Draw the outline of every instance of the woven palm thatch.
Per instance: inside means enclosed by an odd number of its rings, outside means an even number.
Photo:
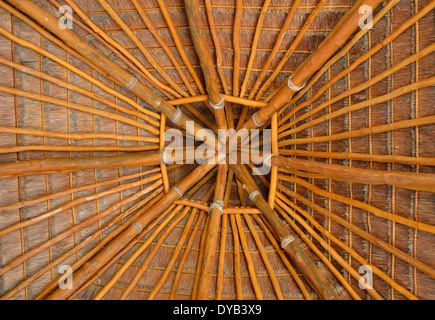
[[[434,14],[435,0],[295,0],[291,1],[273,0],[0,0],[0,263],[0,299],[435,299],[435,203]],[[272,168],[269,175],[254,175],[261,165],[228,162],[227,154],[210,157],[206,163],[186,164],[196,149],[184,147],[182,164],[167,164],[164,130],[178,127],[187,138],[203,128],[212,129],[202,138],[211,146],[219,129],[259,129],[271,129],[271,138],[262,145],[272,145],[266,163]],[[195,124],[187,129],[186,120]]]

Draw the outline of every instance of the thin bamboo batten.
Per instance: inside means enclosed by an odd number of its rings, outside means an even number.
[[[189,210],[189,208],[183,210],[181,214],[177,216],[177,215],[184,207],[180,205],[173,209],[160,225],[156,228],[150,236],[131,256],[122,266],[104,287],[98,293],[93,300],[101,300],[119,279],[127,270],[131,265],[149,246],[165,227],[168,226],[168,227],[175,226],[175,221],[179,222],[187,213]],[[176,215],[177,217],[174,222],[172,220]]]
[[[319,188],[313,185],[302,179],[295,177],[289,177],[285,180],[291,181],[297,183],[318,194],[326,197],[330,199],[333,199],[354,207],[362,209],[375,215],[417,230],[428,232],[434,234],[435,232],[435,226],[425,223],[412,220],[408,218],[403,217],[397,214],[388,212],[375,207],[357,200],[353,199],[330,192]]]
[[[315,19],[326,4],[327,0],[320,0],[317,4],[314,10],[312,10],[310,14],[305,21],[303,26],[295,38],[283,57],[275,68],[274,71],[260,88],[256,96],[255,100],[259,101],[263,95],[265,91],[276,78],[281,70],[303,38],[305,34],[309,28],[313,23]]]
[[[106,0],[96,0],[108,14],[115,22],[133,42],[138,47],[140,52],[144,55],[147,60],[157,71],[168,83],[171,87],[165,86],[165,89],[173,94],[177,95],[177,93],[183,96],[187,96],[188,95],[162,68],[148,51],[141,41],[140,41],[127,25],[118,15],[113,9],[107,2]],[[149,78],[153,80],[154,83],[159,82],[149,71],[142,67],[146,73]],[[176,91],[170,88],[173,87]],[[143,64],[138,64],[141,66]]]
[[[289,12],[275,41],[274,46],[263,67],[259,75],[255,81],[254,85],[249,94],[248,99],[252,99],[255,95],[264,78],[269,67],[276,55],[278,51],[284,37],[287,31],[296,11],[300,3],[300,0],[294,0],[291,8]]]
[[[287,207],[280,199],[276,199],[279,206],[277,209],[292,228],[299,236],[321,260],[331,272],[337,278],[354,300],[361,300],[361,298],[352,287],[349,282],[347,282],[341,274],[326,257],[313,243],[292,220],[287,217],[285,213],[294,217],[289,207]],[[357,281],[362,276],[354,269],[334,250],[316,233],[305,223],[302,223],[298,220],[305,229],[312,235],[314,239],[318,241],[344,269],[350,273]],[[382,300],[381,296],[374,290],[370,288],[369,293],[375,300]]]
[[[181,235],[177,245],[171,258],[167,265],[163,274],[148,296],[148,300],[154,299],[166,281],[175,263],[178,258],[185,241],[196,216],[197,216],[197,209],[193,209],[185,226],[182,234]],[[121,298],[127,295],[127,289]],[[157,243],[156,246],[157,248]]]
[[[138,271],[121,296],[120,300],[125,300],[139,281],[147,269],[151,261],[160,249],[160,247],[163,243],[163,242],[176,226],[191,210],[190,208],[184,208],[184,210],[174,219],[170,222],[165,230],[160,236],[156,243],[152,243],[157,239],[151,235],[140,248],[138,251],[142,252],[148,247],[152,244],[155,245],[151,251],[147,256],[144,262],[141,266]],[[158,285],[156,285],[149,295],[149,299],[153,299],[153,298],[158,292],[154,290],[159,290]],[[133,259],[132,260],[133,256],[128,260],[133,262],[137,259]],[[94,299],[97,300],[98,296]],[[138,257],[138,255],[135,256]]]
[[[202,83],[194,69],[187,56],[184,50],[183,46],[177,33],[176,27],[174,25],[171,18],[167,8],[163,0],[157,0],[158,5],[163,16],[167,24],[173,39],[176,47],[181,57],[187,68],[191,74],[201,94],[205,93]]]
[[[233,64],[233,81],[232,96],[239,96],[239,77],[240,59],[241,61],[240,52],[240,26],[243,13],[243,0],[236,0],[235,5],[236,5],[234,17],[233,34],[234,61]]]

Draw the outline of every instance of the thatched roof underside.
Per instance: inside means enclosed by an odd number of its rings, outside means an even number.
[[[112,250],[117,236],[130,228],[136,218],[155,210],[154,203],[196,168],[199,164],[169,165],[155,163],[124,165],[41,172],[40,159],[111,157],[162,150],[162,128],[177,127],[163,113],[95,65],[85,52],[71,47],[46,26],[42,17],[38,20],[14,6],[16,1],[0,1],[0,218],[0,299],[45,299],[58,290],[60,266],[72,266],[74,286],[67,299],[198,299],[200,277],[210,283],[209,299],[320,299],[296,263],[280,248],[281,242],[270,222],[242,188],[245,183],[228,171],[225,185],[219,186],[217,170],[202,180],[204,185],[184,196],[141,227],[140,232],[84,278],[75,278],[80,270],[96,262],[100,252]],[[267,176],[253,176],[256,185],[288,230],[340,299],[435,299],[435,201],[434,192],[435,170],[434,9],[435,1],[423,0],[382,1],[372,14],[378,20],[370,31],[357,28],[350,39],[310,77],[308,85],[279,108],[278,116],[264,127],[278,131],[272,144],[281,157],[307,164],[305,168],[279,165]],[[213,61],[214,78],[221,93],[238,98],[226,103],[227,124],[242,124],[265,107],[304,61],[310,57],[357,1],[351,0],[246,0],[200,0],[199,5],[203,33]],[[216,117],[206,103],[208,87],[191,32],[184,0],[67,0],[81,10],[74,10],[73,33],[160,96],[204,128],[217,127]],[[226,196],[224,213],[210,227],[208,210],[218,187]],[[210,275],[200,273],[210,230],[218,232]],[[58,6],[68,4],[62,0],[31,0],[49,15],[59,18]],[[373,269],[373,290],[361,289],[358,282],[363,264]],[[22,172],[12,173],[4,166],[30,160],[37,161]],[[289,13],[294,14],[281,39],[277,39]],[[382,171],[383,184],[366,178],[375,175]],[[361,178],[355,179],[345,168],[355,169]],[[134,2],[138,3],[149,20],[145,22]],[[184,104],[170,100],[197,97]],[[341,173],[327,169],[334,165],[344,168]],[[101,1],[109,5],[110,11],[101,6]],[[252,173],[253,163],[244,166]],[[360,39],[346,47],[360,33]],[[420,183],[407,184],[408,178]],[[124,24],[113,19],[115,14]]]

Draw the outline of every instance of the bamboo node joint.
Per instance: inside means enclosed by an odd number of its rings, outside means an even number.
[[[253,201],[255,197],[261,195],[261,194],[260,192],[256,190],[257,191],[252,192],[249,196],[249,198],[252,202]]]
[[[171,189],[175,191],[179,196],[179,198],[182,198],[183,197],[183,193],[180,189],[179,187],[175,186],[174,185]]]

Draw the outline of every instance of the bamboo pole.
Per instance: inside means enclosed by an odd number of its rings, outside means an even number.
[[[219,224],[223,210],[223,206],[219,207],[215,207],[208,211],[209,213],[209,219],[207,233],[205,240],[203,257],[200,269],[200,276],[198,280],[198,290],[196,298],[199,300],[209,300],[211,281],[215,257],[217,238],[218,236]],[[225,189],[225,184],[227,172],[227,164],[220,164],[218,168],[216,186],[214,197],[214,204],[218,204],[218,201],[223,201]]]
[[[192,38],[200,63],[207,89],[210,104],[213,108],[214,113],[218,129],[227,129],[224,107],[221,94],[220,95],[216,74],[213,66],[213,62],[204,35],[202,26],[198,0],[185,0],[185,8],[189,24],[189,27]]]
[[[346,159],[373,162],[386,162],[406,164],[413,165],[418,165],[435,166],[435,158],[419,157],[413,157],[394,155],[366,154],[361,153],[337,152],[327,152],[313,151],[301,150],[279,149],[278,152],[280,155],[308,157],[317,158],[334,159],[338,159],[342,160]]]
[[[327,164],[319,162],[303,160],[278,156],[273,156],[271,159],[271,164],[292,169],[298,169],[311,172],[328,174],[328,175],[341,177],[355,182],[367,184],[387,184],[398,187],[412,190],[435,191],[435,174],[404,172],[397,172],[378,170],[364,169],[332,164]]]

